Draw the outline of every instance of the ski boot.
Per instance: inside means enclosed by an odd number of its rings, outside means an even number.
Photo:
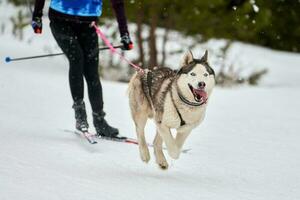
[[[72,107],[74,109],[75,113],[76,125],[76,129],[81,132],[88,132],[89,125],[88,125],[86,112],[85,107],[85,102],[84,104],[83,100],[75,101]]]
[[[123,137],[119,136],[119,132],[117,128],[111,127],[104,118],[105,114],[106,113],[102,111],[99,113],[93,113],[93,121],[96,131],[97,134],[95,135],[98,137],[100,137],[108,139],[126,139],[126,137]]]

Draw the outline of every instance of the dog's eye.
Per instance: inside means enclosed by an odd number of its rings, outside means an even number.
[[[193,72],[191,72],[190,74],[191,76],[195,76],[197,75]]]
[[[204,75],[206,78],[209,74],[208,73],[204,73]]]

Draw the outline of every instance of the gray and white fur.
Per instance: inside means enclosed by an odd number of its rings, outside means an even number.
[[[163,152],[162,147],[163,142],[166,144],[167,150],[170,157],[174,159],[178,159],[183,145],[186,139],[194,128],[198,126],[203,121],[208,101],[215,84],[215,76],[214,71],[210,66],[208,62],[208,55],[207,50],[201,59],[195,59],[190,50],[184,56],[181,62],[179,70],[173,70],[169,68],[155,68],[151,70],[146,69],[144,74],[140,74],[136,73],[132,78],[129,84],[129,100],[132,117],[134,121],[138,140],[141,159],[145,162],[150,161],[150,156],[144,133],[144,129],[148,118],[153,118],[157,127],[155,138],[153,142],[155,155],[157,164],[163,169],[168,169],[168,164]],[[176,129],[176,134],[175,139],[172,135],[170,129]]]

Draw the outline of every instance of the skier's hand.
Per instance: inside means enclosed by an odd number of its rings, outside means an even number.
[[[39,34],[43,33],[42,32],[42,18],[38,17],[34,17],[32,20],[31,24],[34,31],[34,33]]]
[[[122,50],[129,50],[133,49],[133,44],[128,33],[127,33],[122,36],[121,37],[121,42],[123,45]]]

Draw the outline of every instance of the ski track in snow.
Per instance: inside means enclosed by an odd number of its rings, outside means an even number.
[[[63,132],[64,129],[73,129],[74,125],[72,105],[67,78],[67,62],[63,57],[41,59],[5,64],[2,59],[9,53],[18,56],[40,54],[39,46],[21,43],[7,36],[0,36],[0,128],[0,200],[20,199],[25,200],[80,200],[84,199],[93,200],[100,199],[111,200],[134,199],[139,200],[158,199],[165,200],[174,199],[183,200],[187,199],[224,200],[277,200],[300,200],[300,150],[299,119],[300,55],[275,51],[249,45],[237,44],[231,51],[244,53],[239,58],[245,62],[254,60],[259,64],[266,64],[270,71],[260,87],[242,87],[231,89],[215,88],[209,104],[205,122],[193,131],[184,147],[193,149],[175,161],[167,157],[171,168],[167,171],[162,171],[156,166],[151,147],[150,149],[152,158],[149,164],[144,164],[140,160],[137,146],[107,141],[100,141],[95,145],[91,145],[74,134]],[[103,81],[105,109],[108,121],[119,128],[122,134],[131,137],[136,137],[129,110],[125,84]],[[155,131],[154,123],[149,122],[146,131],[147,142],[152,142]],[[90,107],[87,102],[90,126],[92,124]],[[50,44],[54,44],[53,39]]]

